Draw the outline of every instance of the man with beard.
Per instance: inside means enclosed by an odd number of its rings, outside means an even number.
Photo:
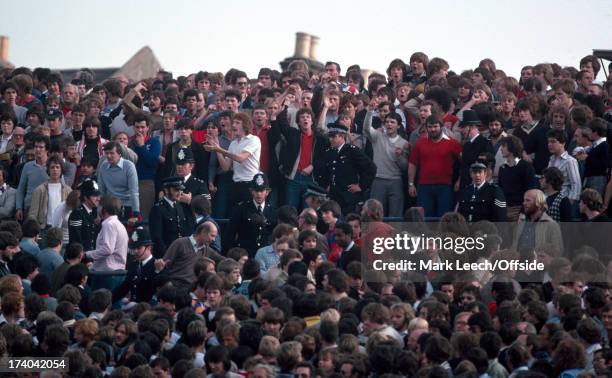
[[[163,106],[165,102],[165,96],[163,92],[158,90],[156,90],[151,93],[149,97],[148,104],[149,115],[151,123],[151,132],[161,130],[163,126],[162,111]]]
[[[523,214],[519,217],[519,221],[515,235],[512,248],[520,253],[526,252],[530,253],[546,246],[552,246],[554,250],[563,251],[563,245],[561,233],[559,225],[546,213],[547,209],[547,205],[546,198],[543,192],[537,189],[531,189],[525,193],[523,201]]]
[[[453,209],[453,192],[452,185],[454,164],[459,162],[461,154],[461,147],[459,143],[442,132],[443,120],[434,115],[427,118],[426,125],[428,137],[419,139],[410,154],[408,171],[409,189],[409,195],[417,198],[417,205],[424,208],[426,217],[439,217]],[[418,189],[415,183],[417,168],[419,172]]]
[[[335,227],[335,232],[336,242],[342,249],[337,265],[341,269],[345,271],[349,263],[353,261],[361,261],[361,249],[353,242],[353,230],[350,224],[343,222],[338,222]]]
[[[483,220],[487,220],[493,222],[501,222],[506,220],[506,204],[503,192],[498,186],[486,182],[486,165],[478,161],[471,165],[471,173],[472,185],[463,188],[459,195],[459,202],[457,206],[457,211],[465,217],[468,222],[477,222]]]
[[[20,249],[19,246],[19,242],[15,236],[11,233],[3,230],[0,234],[0,277],[3,277],[7,275],[11,274],[11,272],[8,265],[12,260],[15,254],[19,253]]]

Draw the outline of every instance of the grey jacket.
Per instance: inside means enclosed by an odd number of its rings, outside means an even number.
[[[6,185],[4,192],[0,194],[0,219],[8,218],[13,219],[14,217],[16,206],[16,189]]]

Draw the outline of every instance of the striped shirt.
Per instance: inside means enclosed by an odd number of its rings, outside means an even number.
[[[128,247],[128,235],[126,229],[115,214],[105,219],[102,223],[101,230],[96,241],[96,249],[86,252],[87,256],[93,259],[93,263],[92,270],[99,271],[111,271],[125,269]]]
[[[564,180],[561,191],[562,195],[567,197],[572,200],[579,200],[582,187],[577,160],[571,156],[566,150],[561,156],[551,155],[548,167],[557,167],[563,174]]]

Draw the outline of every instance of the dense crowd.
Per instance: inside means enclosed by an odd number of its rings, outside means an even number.
[[[373,73],[364,79],[358,64],[343,71],[336,62],[326,62],[323,72],[314,72],[303,60],[294,60],[283,73],[263,67],[254,79],[236,68],[223,73],[202,71],[177,78],[163,70],[156,77],[132,83],[124,74],[99,82],[91,69],[83,69],[71,78],[45,68],[0,70],[0,357],[68,357],[67,372],[45,371],[41,377],[247,377],[251,378],[478,377],[610,377],[612,373],[612,250],[589,231],[609,221],[607,214],[612,197],[611,152],[606,138],[612,134],[612,81],[596,82],[602,64],[594,55],[582,58],[578,69],[546,63],[522,67],[518,81],[484,58],[476,69],[453,73],[444,59],[416,52],[406,61],[392,60],[385,75]],[[545,270],[502,269],[470,271],[372,270],[374,240],[401,232],[430,237],[482,237],[484,249],[461,255],[462,261],[499,267],[498,261],[536,260]],[[436,264],[456,258],[455,251],[427,244],[418,252]],[[569,241],[562,227],[567,221],[581,226],[581,239]],[[394,229],[393,222],[406,221],[409,229]],[[514,225],[510,233],[501,223]]]

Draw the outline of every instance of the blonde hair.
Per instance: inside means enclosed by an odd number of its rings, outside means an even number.
[[[339,322],[340,318],[340,314],[336,309],[330,308],[321,313],[320,317],[322,322],[327,320],[337,324]]]
[[[278,350],[280,346],[280,343],[278,339],[272,336],[267,335],[263,336],[259,344],[258,353],[265,359],[275,358]]]
[[[401,312],[403,315],[405,319],[403,326],[408,327],[411,321],[415,318],[415,314],[413,309],[411,305],[407,303],[396,303],[392,305],[390,309],[392,313],[397,312]]]
[[[541,190],[537,189],[532,189],[525,192],[528,193],[533,193],[535,197],[534,200],[535,206],[539,209],[543,209],[544,211],[548,210],[548,206],[546,201],[546,197],[544,193]]]

